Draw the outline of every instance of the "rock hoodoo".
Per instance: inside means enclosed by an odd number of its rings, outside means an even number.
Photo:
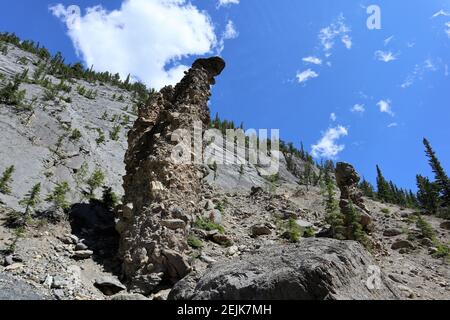
[[[341,192],[341,195],[339,205],[344,214],[348,214],[351,205],[357,210],[361,217],[361,224],[365,229],[370,231],[373,227],[372,223],[372,219],[364,202],[363,196],[362,192],[358,188],[358,184],[361,178],[352,165],[342,162],[336,164],[335,176],[337,184]]]
[[[220,74],[225,66],[225,62],[219,57],[197,60],[176,87],[168,86],[152,96],[146,105],[140,107],[138,118],[129,134],[129,147],[125,156],[126,172],[123,185],[125,192],[123,204],[118,210],[117,230],[121,236],[119,253],[123,261],[123,272],[130,290],[148,295],[163,283],[173,284],[185,276],[191,269],[184,253],[187,249],[187,233],[201,195],[203,173],[201,165],[189,161],[181,163],[173,162],[173,153],[183,153],[177,149],[181,144],[173,140],[173,133],[181,128],[193,135],[194,123],[203,123],[203,130],[209,126],[210,112],[207,104],[211,94],[210,89],[215,82],[214,77]],[[190,144],[191,139],[186,139],[183,143]]]

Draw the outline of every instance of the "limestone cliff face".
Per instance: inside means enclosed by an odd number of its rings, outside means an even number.
[[[179,143],[173,140],[173,133],[180,129],[186,129],[192,136],[195,123],[201,122],[204,130],[208,126],[210,119],[210,112],[207,104],[211,94],[210,89],[215,82],[214,77],[220,74],[226,65],[221,58],[198,59],[178,85],[166,87],[152,97],[146,106],[142,106],[139,111],[139,116],[129,134],[129,147],[125,156],[126,172],[123,186],[125,191],[124,204],[118,211],[117,229],[121,236],[120,255],[123,260],[123,273],[132,290],[146,294],[152,291],[163,282],[175,283],[190,271],[190,267],[183,252],[187,250],[187,233],[201,195],[203,173],[201,167],[194,163],[177,164],[172,157]]]

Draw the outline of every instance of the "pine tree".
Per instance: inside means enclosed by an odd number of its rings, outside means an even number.
[[[103,189],[102,202],[105,208],[109,210],[110,210],[114,209],[117,205],[119,201],[118,197],[114,192],[111,187],[104,187]]]
[[[40,202],[41,200],[40,201],[41,184],[39,183],[35,185],[32,188],[20,202],[19,200],[19,204],[25,208],[25,210],[21,224],[22,225],[26,225],[29,220],[31,217],[32,212],[35,208]]]
[[[420,175],[416,176],[418,191],[417,196],[417,200],[420,208],[426,212],[430,214],[435,214],[439,206],[439,195],[438,186],[434,183],[433,183],[427,178]]]
[[[0,193],[2,193],[6,195],[8,195],[11,193],[11,189],[10,184],[13,180],[12,179],[12,174],[14,173],[15,169],[15,167],[14,166],[10,166],[4,171],[0,180]]]
[[[378,165],[376,166],[377,172],[377,198],[383,201],[389,202],[390,195],[389,184],[384,177],[379,166]]]
[[[300,157],[303,161],[304,159],[305,161],[306,155],[303,142],[301,142]]]
[[[417,208],[419,205],[417,197],[410,189],[408,196],[408,207],[413,208]]]
[[[96,190],[103,185],[105,179],[105,175],[104,174],[100,169],[96,169],[92,174],[91,176],[86,182],[89,188],[89,197],[93,199]]]
[[[21,82],[20,77],[16,75],[13,81],[13,82],[8,83],[4,88],[0,89],[0,103],[3,103],[9,105],[20,105],[25,97],[25,91],[23,90],[19,90],[19,89]]]
[[[309,191],[309,187],[311,184],[312,180],[312,176],[313,172],[311,163],[307,162],[305,162],[304,169],[301,178],[301,184],[305,185],[308,191]]]
[[[215,117],[212,123],[212,128],[219,129],[220,129],[220,125],[221,121],[220,120],[219,115],[220,114],[216,113]]]
[[[437,157],[428,140],[424,138],[423,142],[426,149],[426,154],[429,160],[429,163],[435,175],[435,182],[439,189],[440,194],[442,201],[442,205],[447,207],[450,206],[450,180]]]
[[[325,210],[327,214],[326,220],[331,226],[331,230],[333,238],[341,240],[345,240],[345,236],[344,217],[341,212],[335,196],[335,188],[334,183],[329,173],[327,172],[324,179],[325,180],[324,191],[325,200],[324,201],[325,206]]]
[[[61,182],[63,183],[58,183],[52,193],[47,196],[45,200],[45,201],[54,203],[55,208],[66,210],[70,207],[70,203],[67,201],[66,197],[68,192],[70,192],[70,188],[68,183],[66,182]]]
[[[373,186],[367,180],[363,179],[359,186],[360,190],[362,191],[363,195],[370,198],[374,198],[375,191],[374,190]]]
[[[352,202],[350,202],[347,211],[344,216],[344,221],[346,228],[346,240],[354,240],[359,242],[365,246],[366,248],[370,248],[370,243],[366,233],[365,233],[361,224],[361,217],[355,208]]]

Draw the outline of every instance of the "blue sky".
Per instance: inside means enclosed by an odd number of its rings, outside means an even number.
[[[43,0],[17,0],[4,3],[0,15],[0,31],[16,32],[21,38],[39,41],[53,52],[61,51],[70,63],[80,60],[97,68],[125,73],[129,72],[151,85],[160,86],[165,83],[176,81],[186,66],[198,57],[220,53],[227,62],[227,67],[215,86],[211,104],[212,111],[221,113],[221,117],[241,122],[252,128],[279,128],[282,138],[299,146],[300,141],[319,157],[328,157],[353,163],[362,175],[374,183],[376,163],[380,165],[386,177],[403,187],[415,188],[415,174],[431,174],[423,152],[422,137],[428,137],[445,168],[450,171],[449,127],[450,111],[450,1],[426,0],[341,1],[331,0],[303,1],[281,0],[238,0],[219,6],[219,0],[191,0],[191,7],[179,0],[129,0],[128,6],[120,0],[47,1]],[[366,23],[368,16],[366,6],[378,5],[381,10],[381,30],[368,30]],[[69,4],[81,7],[81,28],[68,31]],[[104,9],[87,15],[85,9],[100,4]],[[119,10],[113,15],[109,10]]]

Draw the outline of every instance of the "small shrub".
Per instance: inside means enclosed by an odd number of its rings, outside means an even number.
[[[215,207],[216,210],[218,210],[223,214],[224,214],[227,203],[228,204],[226,200],[222,201],[224,202],[219,202]]]
[[[22,103],[19,108],[25,111],[32,111],[37,103],[38,99],[38,97],[34,96],[29,103]]]
[[[68,202],[66,198],[68,193],[70,192],[70,188],[68,183],[66,182],[61,182],[63,183],[58,183],[52,193],[47,196],[45,200],[45,201],[53,203],[53,205],[57,208],[59,208],[65,210],[69,208],[70,207],[70,203]]]
[[[78,94],[82,96],[85,96],[86,92],[86,88],[82,86],[78,86],[77,89]]]
[[[437,252],[433,254],[433,257],[438,259],[441,258],[448,262],[450,261],[450,249],[448,245],[440,244],[438,245],[437,246]]]
[[[27,65],[28,63],[28,59],[26,57],[22,56],[23,57],[19,57],[16,62],[22,65]]]
[[[75,173],[75,175],[74,179],[76,183],[77,187],[81,189],[82,186],[87,178],[89,167],[87,162],[83,162],[83,163],[80,167]]]
[[[264,176],[265,179],[269,182],[273,184],[277,183],[279,180],[279,174],[273,174],[275,175],[268,176]]]
[[[22,218],[20,222],[19,223],[23,226],[24,226],[29,223],[30,219],[31,219],[31,215],[35,208],[40,202],[41,200],[40,201],[41,184],[39,183],[35,185],[32,188],[19,203],[19,204],[25,208],[25,210]]]
[[[56,99],[58,92],[55,87],[50,87],[52,88],[46,89],[44,91],[43,100],[46,101],[54,101]]]
[[[120,125],[115,125],[111,131],[110,132],[110,138],[114,141],[118,141],[120,136],[119,136],[121,128]]]
[[[289,219],[285,226],[285,232],[283,233],[283,237],[293,243],[297,243],[300,240],[301,236],[301,230],[300,226],[297,223],[295,219],[291,218],[292,219]]]
[[[59,84],[56,87],[58,91],[62,91],[66,93],[70,93],[72,89],[73,88],[69,85],[65,84],[65,83],[64,79],[61,79]]]
[[[45,68],[46,68],[45,64],[39,64],[35,70],[33,74],[33,82],[36,84],[40,83],[42,80],[43,75],[44,77],[45,72]]]
[[[73,129],[73,130],[70,136],[70,140],[74,141],[78,141],[80,140],[82,136],[81,132],[77,129]]]
[[[203,242],[197,237],[192,235],[188,237],[187,241],[188,245],[195,249],[200,249],[204,247]]]
[[[121,115],[115,114],[111,117],[111,118],[110,122],[115,123],[113,122],[117,122],[120,116]]]
[[[223,234],[225,231],[223,227],[223,226],[220,225],[213,222],[208,219],[204,218],[200,218],[195,222],[195,226],[199,228],[200,229],[207,231],[211,231],[216,230]]]
[[[28,77],[29,69],[27,68],[25,69],[24,69],[22,73],[18,76],[21,82],[27,82],[29,80]]]
[[[104,174],[100,169],[96,169],[89,178],[86,182],[89,188],[89,194],[90,198],[93,198],[96,190],[103,185],[105,179],[105,175]]]
[[[383,208],[382,210],[381,208],[381,212],[385,214],[389,214],[390,212],[391,211],[387,208]]]
[[[313,228],[311,227],[309,227],[305,229],[303,235],[304,238],[310,238],[315,236],[315,232]]]
[[[409,224],[413,224],[417,222],[418,216],[417,214],[412,214],[414,215],[409,215],[407,218],[406,222]]]
[[[122,118],[122,125],[128,125],[130,122],[130,116],[126,114],[124,114]]]
[[[6,56],[8,53],[8,47],[5,43],[4,45],[1,45],[0,48],[0,53],[3,53],[1,54]]]
[[[97,139],[96,140],[97,145],[100,145],[104,143],[106,139],[104,134],[102,130],[101,129],[97,129],[98,135],[99,135]]]
[[[434,241],[436,241],[436,233],[432,226],[421,216],[419,216],[417,220],[416,225],[424,238],[428,238]]]
[[[95,91],[92,89],[88,90],[87,90],[84,95],[87,99],[93,100],[96,99],[97,93],[97,91]]]
[[[13,181],[12,176],[15,170],[15,168],[14,166],[10,166],[4,171],[1,178],[0,179],[0,193],[2,193],[8,195],[11,193],[11,189],[10,185],[12,181]]]
[[[19,90],[19,89],[21,82],[20,78],[17,75],[12,82],[9,82],[4,88],[0,89],[0,103],[3,103],[9,105],[21,105],[23,101],[25,98],[25,90]]]

